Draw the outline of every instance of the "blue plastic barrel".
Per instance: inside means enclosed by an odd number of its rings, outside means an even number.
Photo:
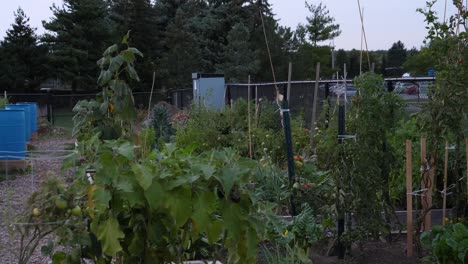
[[[28,105],[21,105],[11,104],[7,104],[6,106],[6,110],[23,110],[25,114],[24,123],[25,121],[25,132],[24,130],[26,141],[30,141],[30,134],[32,133],[31,129],[31,125],[30,116],[31,118],[30,111],[30,106]]]
[[[37,116],[38,108],[37,103],[33,102],[18,102],[17,105],[29,105],[30,108],[31,130],[33,133],[37,132]]]
[[[12,109],[10,110],[0,110],[0,160],[20,160],[25,159],[26,148],[25,127],[25,111],[21,109],[16,110]]]

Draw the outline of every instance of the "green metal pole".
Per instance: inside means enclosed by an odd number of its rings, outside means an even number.
[[[293,156],[293,150],[291,130],[290,121],[290,116],[288,102],[287,100],[283,100],[281,112],[282,110],[283,117],[283,123],[285,135],[285,139],[287,154],[288,175],[289,181],[291,187],[295,184],[295,167]],[[291,195],[290,200],[291,204],[291,213],[294,217],[296,214],[296,209],[294,203],[294,195],[292,192]]]

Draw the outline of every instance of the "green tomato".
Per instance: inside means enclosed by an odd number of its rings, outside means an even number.
[[[35,216],[39,216],[41,213],[39,209],[38,208],[34,208],[33,211],[33,215]]]
[[[55,200],[55,206],[60,209],[66,209],[67,207],[67,202],[64,200],[60,198],[59,198]]]
[[[77,216],[81,215],[81,208],[79,206],[75,206],[71,211],[72,215]]]

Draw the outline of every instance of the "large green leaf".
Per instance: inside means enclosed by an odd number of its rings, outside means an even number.
[[[125,61],[125,60],[122,55],[118,55],[112,58],[108,69],[113,75],[117,73]]]
[[[105,254],[109,256],[114,256],[123,249],[120,244],[119,239],[123,239],[125,237],[124,233],[120,229],[119,223],[115,218],[110,218],[105,221],[99,224],[97,231],[97,238],[101,241],[102,249]]]
[[[175,221],[177,227],[183,226],[192,214],[192,193],[190,188],[180,188],[170,193],[170,198],[167,202],[167,204],[171,209],[171,213]]]
[[[105,57],[110,55],[118,50],[118,46],[119,45],[115,44],[109,47],[104,51],[103,56]]]
[[[134,158],[134,146],[131,142],[125,141],[125,142],[121,144],[115,149],[117,153],[123,156],[129,160],[133,160]]]
[[[132,164],[132,169],[139,184],[145,191],[151,186],[154,175],[150,167],[140,164]]]
[[[454,232],[453,233],[454,236],[457,240],[468,239],[468,230],[464,225],[460,223],[455,223],[453,227]]]
[[[220,177],[221,182],[224,188],[225,193],[228,194],[230,193],[232,188],[237,180],[238,180],[241,173],[240,169],[237,167],[229,167],[224,169],[223,169],[222,173]]]
[[[160,183],[156,181],[153,181],[151,185],[144,193],[144,194],[149,205],[151,209],[156,210],[158,209],[165,204],[165,200],[167,199],[167,195],[165,191]]]
[[[216,243],[220,238],[223,233],[224,229],[224,225],[225,225],[223,221],[219,219],[217,219],[215,220],[210,222],[209,225],[210,227],[206,230],[206,234],[209,242],[212,243]]]
[[[111,199],[111,195],[109,191],[105,189],[100,186],[97,186],[94,191],[93,193],[93,197],[92,197],[98,204],[105,205],[107,208],[109,204],[109,202]]]
[[[193,208],[194,212],[192,217],[200,231],[205,232],[210,227],[211,223],[211,216],[217,207],[217,201],[218,201],[216,196],[213,192],[209,191],[205,191],[198,194],[194,199],[194,203]]]

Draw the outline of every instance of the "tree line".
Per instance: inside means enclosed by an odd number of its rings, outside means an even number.
[[[420,51],[415,49],[407,50],[401,42],[396,42],[389,50],[373,51],[362,54],[364,63],[360,66],[361,50],[333,50],[327,42],[341,34],[340,28],[324,4],[306,3],[305,7],[310,11],[305,24],[299,24],[295,30],[279,25],[268,0],[64,0],[62,5],[51,6],[53,17],[48,21],[43,21],[44,34],[38,35],[35,28],[30,26],[28,17],[20,7],[16,12],[14,21],[0,44],[0,87],[11,92],[35,92],[45,79],[59,80],[68,85],[72,91],[95,91],[99,71],[96,62],[108,46],[118,42],[130,30],[130,44],[138,48],[145,56],[137,62],[136,69],[140,76],[140,82],[133,84],[137,91],[149,91],[154,75],[158,92],[191,87],[191,72],[224,73],[228,82],[245,82],[249,74],[254,82],[272,81],[271,59],[277,80],[286,80],[289,61],[294,64],[293,79],[306,80],[314,78],[316,62],[321,62],[321,77],[330,79],[336,72],[342,76],[343,64],[347,64],[348,78],[369,70],[368,58],[373,63],[375,71],[386,76],[399,75],[406,70],[405,62],[413,69],[418,69],[418,74],[423,74],[431,64],[430,58],[419,58]],[[332,55],[335,63],[332,68]]]

